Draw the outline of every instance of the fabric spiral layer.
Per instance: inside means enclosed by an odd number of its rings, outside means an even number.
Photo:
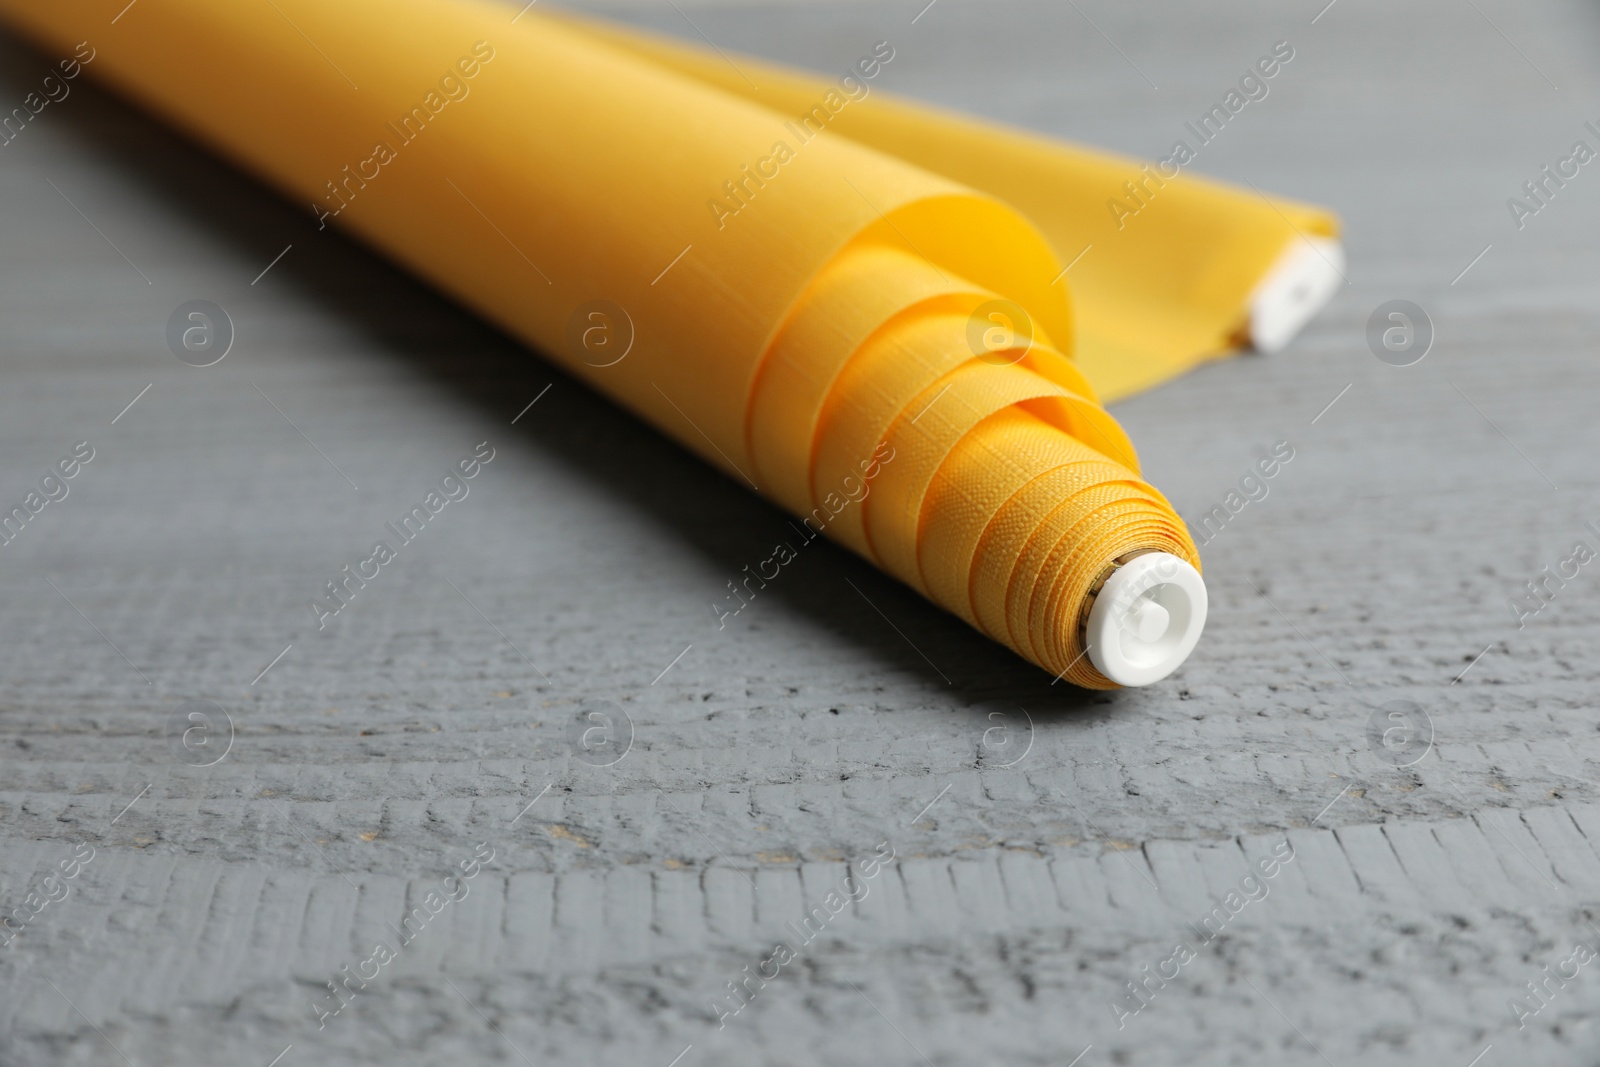
[[[1017,348],[972,346],[974,314],[997,295],[938,270],[916,255],[869,237],[854,242],[824,269],[785,322],[761,365],[751,398],[747,444],[758,482],[816,530],[825,530],[934,601],[1042,667],[1084,687],[1110,687],[1084,656],[1080,619],[1092,585],[1114,558],[1139,550],[1171,551],[1198,567],[1198,556],[1184,526],[1161,495],[1139,477],[1132,445],[1078,370],[1040,336]]]
[[[85,0],[69,5],[0,0],[0,15],[53,55],[84,57],[83,68],[278,188],[329,225],[357,237],[536,348],[728,472],[1044,669],[1084,687],[1111,687],[1085,656],[1082,631],[1091,594],[1115,562],[1154,549],[1200,564],[1184,525],[1162,495],[1142,479],[1133,446],[1100,397],[1126,395],[1233,347],[1251,290],[1297,233],[1333,233],[1325,212],[1184,176],[1163,183],[1148,212],[1112,228],[1099,202],[1142,173],[1138,164],[866,93],[844,99],[831,82],[740,59],[741,85],[713,57],[627,31],[473,0],[276,0],[271,4],[218,4],[211,0]],[[860,88],[893,59],[891,43],[866,43],[852,84]]]

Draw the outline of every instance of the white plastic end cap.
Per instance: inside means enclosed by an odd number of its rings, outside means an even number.
[[[1207,618],[1208,597],[1201,575],[1189,563],[1171,553],[1153,552],[1136,557],[1110,574],[1090,610],[1086,636],[1089,660],[1106,678],[1122,686],[1135,687],[1149,685],[1166,678],[1184,662],[1196,646]]]
[[[1293,240],[1251,294],[1249,306],[1249,335],[1252,345],[1259,353],[1270,354],[1282,350],[1328,302],[1344,281],[1345,255],[1341,242],[1325,237],[1306,237]]]

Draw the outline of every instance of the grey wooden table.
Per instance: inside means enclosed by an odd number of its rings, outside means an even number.
[[[830,71],[884,38],[897,48],[887,88],[1152,159],[1279,39],[1296,58],[1203,155],[1196,169],[1334,206],[1347,220],[1350,286],[1286,354],[1217,364],[1117,407],[1156,481],[1188,518],[1209,510],[1275,441],[1291,442],[1295,459],[1204,549],[1213,613],[1201,650],[1166,684],[1107,696],[1068,691],[840,550],[818,544],[722,630],[707,605],[784,530],[783,516],[503,336],[84,80],[0,150],[0,504],[54,493],[0,551],[0,911],[0,1061],[9,1064],[920,1064],[1590,1064],[1600,1063],[1600,799],[1595,788],[1600,565],[1578,566],[1519,620],[1507,602],[1596,536],[1600,173],[1585,165],[1518,228],[1506,202],[1581,140],[1600,149],[1600,17],[1592,5],[1474,0],[1118,5],[1103,0],[692,6],[682,0],[619,17]],[[494,451],[469,488],[320,631],[306,604],[481,441]],[[1425,308],[1436,337],[1422,362],[1394,368],[1368,350],[1368,316],[1394,298]],[[224,307],[236,336],[226,359],[198,369],[168,351],[168,317],[192,299]],[[0,38],[0,111],[22,101],[55,58]],[[81,442],[94,454],[67,480],[43,480]]]

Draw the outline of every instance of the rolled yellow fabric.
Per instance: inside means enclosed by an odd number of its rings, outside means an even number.
[[[1249,297],[1299,231],[1332,234],[1329,216],[1184,176],[1167,179],[1149,215],[1110,232],[1105,202],[1138,165],[964,120],[759,64],[758,91],[693,51],[626,32],[470,0],[251,0],[87,0],[69,5],[0,0],[0,16],[63,56],[87,41],[97,75],[491,319],[800,517],[811,535],[830,535],[1051,673],[1095,689],[1153,680],[1186,656],[1204,616],[1204,587],[1172,570],[1200,564],[1183,522],[1140,474],[1132,444],[1098,399],[1148,386],[1231,346],[1245,325]],[[1069,302],[1063,269],[1080,241],[1096,248],[1070,275],[1079,304]]]
[[[803,135],[820,126],[992,195],[1019,209],[1067,261],[1074,261],[1070,285],[1077,318],[1071,355],[1107,403],[1155,385],[1204,360],[1234,351],[1246,334],[1246,301],[1294,240],[1336,237],[1339,223],[1327,210],[1180,172],[1204,141],[1184,128],[1169,154],[1152,165],[893,98],[872,88],[866,72],[881,67],[894,48],[884,41],[833,81],[741,55],[734,64],[723,55],[613,24],[563,15],[564,22],[639,56],[779,112]],[[1294,53],[1286,41],[1250,70],[1258,85],[1275,76]]]

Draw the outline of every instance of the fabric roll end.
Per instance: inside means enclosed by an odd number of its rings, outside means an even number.
[[[1208,599],[1205,583],[1194,566],[1170,552],[1149,550],[1129,554],[1114,562],[1097,582],[1099,588],[1085,601],[1080,638],[1088,658],[1101,675],[1119,686],[1136,687],[1153,684],[1171,675],[1193,652],[1206,622]]]

